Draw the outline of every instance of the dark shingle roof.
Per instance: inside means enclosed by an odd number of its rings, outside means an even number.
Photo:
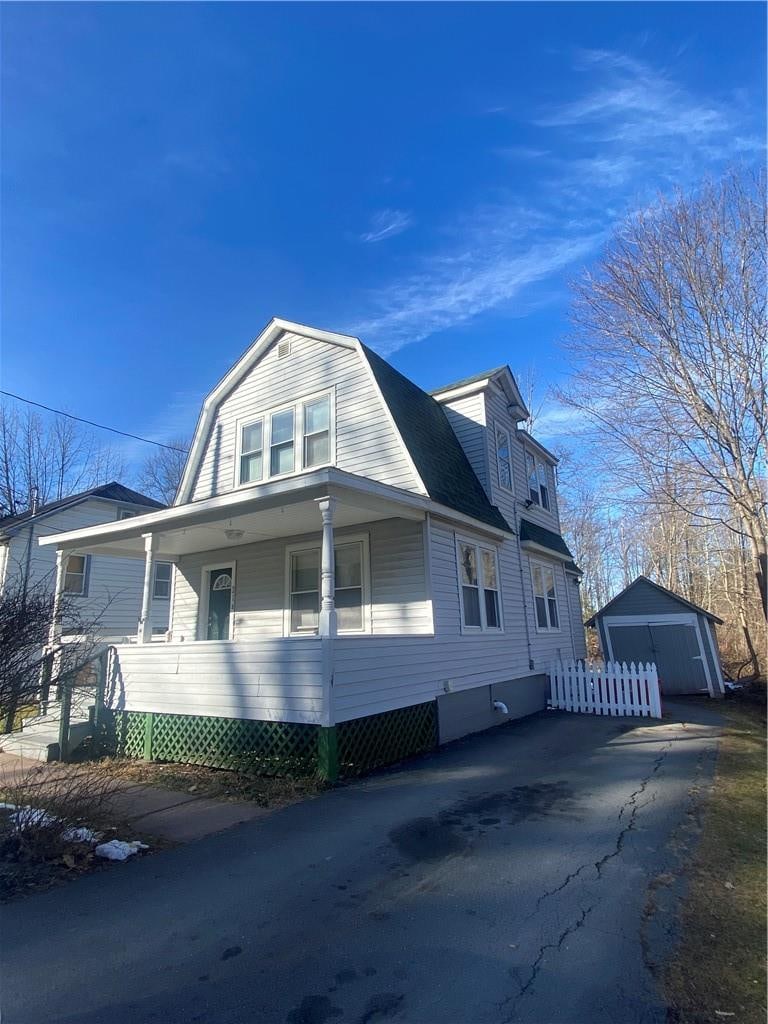
[[[701,607],[664,587],[645,576],[638,577],[585,622],[585,626],[595,626],[597,617],[599,618],[629,591],[641,583],[649,585],[668,597],[673,599],[682,605],[706,617],[717,624],[723,625],[723,620]],[[642,614],[638,612],[638,618],[643,618]]]
[[[520,523],[520,543],[528,541],[550,550],[561,556],[566,556],[569,560],[573,560],[573,556],[561,535],[523,518]],[[581,571],[574,566],[575,571]]]
[[[439,503],[496,528],[513,532],[497,507],[491,504],[452,428],[441,405],[391,366],[364,344],[363,350],[386,403],[421,478],[431,499]]]
[[[504,365],[494,368],[457,381],[452,382],[439,388],[431,390],[428,394],[433,395],[456,388],[461,387],[483,380],[488,379],[499,373],[509,369]]]
[[[67,507],[87,498],[101,498],[114,501],[145,506],[155,509],[161,509],[167,507],[161,503],[143,494],[114,481],[71,495],[65,497],[38,507],[34,513],[30,510],[15,516],[8,516],[0,518],[0,531],[21,525],[27,521]]]

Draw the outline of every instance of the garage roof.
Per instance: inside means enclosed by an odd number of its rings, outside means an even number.
[[[644,576],[640,576],[618,594],[601,609],[585,622],[585,626],[591,627],[596,625],[596,620],[602,616],[630,591],[640,585],[647,585],[651,587],[689,609],[706,617],[717,624],[722,624],[723,620],[706,610]],[[638,613],[638,619],[643,618],[642,613]]]

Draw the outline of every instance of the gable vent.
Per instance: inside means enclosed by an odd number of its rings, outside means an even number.
[[[291,340],[287,339],[278,343],[277,349],[278,359],[282,359],[288,357],[291,352]]]

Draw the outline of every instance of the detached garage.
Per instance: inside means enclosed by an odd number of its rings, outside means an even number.
[[[716,616],[642,576],[637,579],[586,622],[585,626],[597,628],[603,657],[608,661],[629,662],[654,662],[657,667],[661,692],[666,695],[708,692],[714,698],[724,694],[723,674],[713,626],[723,622]]]

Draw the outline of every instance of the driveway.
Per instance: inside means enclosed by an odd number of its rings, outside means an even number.
[[[125,865],[4,908],[2,927],[3,1024],[141,1024],[152,1021],[213,1024],[551,1024],[624,1024],[666,1021],[655,977],[673,938],[680,869],[695,832],[697,794],[711,776],[720,725],[715,710],[668,704],[674,720],[609,719],[548,712],[455,744],[412,765],[350,785],[199,842]]]

